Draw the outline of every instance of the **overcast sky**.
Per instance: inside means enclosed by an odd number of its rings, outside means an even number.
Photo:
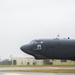
[[[67,38],[69,36],[72,38],[70,39],[75,39],[75,0],[0,0],[0,55],[2,59],[7,58],[9,58],[11,54],[12,55],[16,57],[17,55],[18,57],[23,56],[27,57],[28,55],[24,53],[20,50],[20,46],[24,45],[25,44],[30,42],[31,40],[35,39],[46,38],[44,39],[51,38],[55,38],[58,34],[62,37],[60,38]]]

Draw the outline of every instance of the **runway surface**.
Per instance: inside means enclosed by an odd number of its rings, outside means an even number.
[[[11,70],[57,70],[60,69],[69,70],[73,69],[71,70],[75,70],[75,67],[0,67],[0,71]]]
[[[3,72],[0,72],[0,75],[39,75],[37,74],[42,75],[75,75],[75,73],[43,73],[31,72],[5,72],[7,73]]]

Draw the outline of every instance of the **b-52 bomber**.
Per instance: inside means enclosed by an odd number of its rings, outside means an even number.
[[[66,39],[58,39],[54,38],[56,39],[44,39],[34,40],[32,41],[28,44],[21,46],[20,49],[24,52],[35,57],[35,59],[54,59],[67,60],[74,60],[75,62],[75,40],[73,39],[68,39],[70,38]]]

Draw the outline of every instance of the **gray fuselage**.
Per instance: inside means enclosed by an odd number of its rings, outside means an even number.
[[[37,59],[64,59],[71,60],[75,60],[75,40],[67,39],[42,39],[38,40],[34,40],[30,43],[27,45],[22,46],[21,49],[23,51],[33,56]]]

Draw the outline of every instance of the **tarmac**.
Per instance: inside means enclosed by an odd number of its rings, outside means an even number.
[[[43,73],[31,72],[0,72],[0,75],[75,75],[75,73]]]

